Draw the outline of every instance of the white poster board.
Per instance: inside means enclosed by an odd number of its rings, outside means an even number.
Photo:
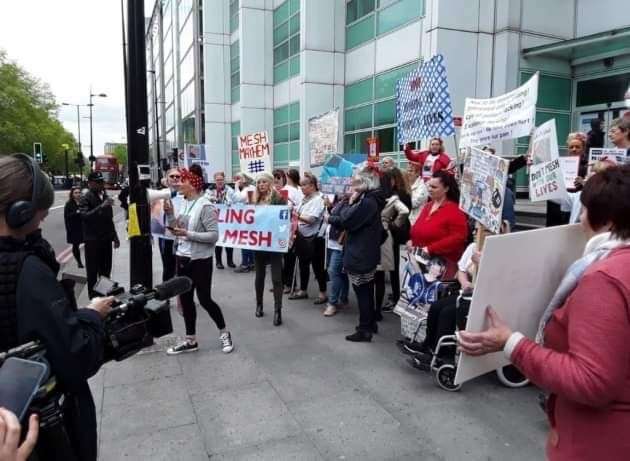
[[[604,160],[609,161],[616,164],[622,164],[628,162],[627,152],[625,149],[613,148],[591,148],[589,151],[589,168],[595,162]]]
[[[241,171],[246,172],[253,176],[261,172],[272,173],[272,167],[270,155],[270,145],[267,131],[255,132],[257,133],[239,135],[238,139],[238,143],[240,166]]]
[[[197,164],[201,166],[203,173],[203,178],[205,183],[210,183],[213,179],[214,173],[221,170],[221,165],[218,165],[216,161],[211,161],[208,149],[208,145],[202,144],[185,144],[183,153],[180,156],[180,166],[190,169],[193,164]]]
[[[559,157],[560,164],[564,177],[565,186],[570,189],[574,187],[575,179],[579,176],[579,172],[580,156],[569,156],[567,157]]]
[[[566,195],[566,186],[564,182],[564,176],[560,165],[556,129],[555,119],[551,119],[535,129],[532,134],[531,145],[531,153],[533,164],[530,168],[529,181],[529,197],[532,202],[543,201],[561,198]]]
[[[313,117],[308,120],[308,131],[310,159],[310,166],[313,167],[321,166],[326,162],[326,155],[337,152],[339,117],[339,109],[335,109],[324,114]]]
[[[503,95],[487,99],[466,98],[463,123],[459,147],[479,146],[529,135],[535,124],[536,103],[538,94],[538,73],[536,73],[524,84],[518,88]]]
[[[570,264],[582,256],[587,239],[580,225],[576,224],[487,237],[485,242],[467,322],[466,331],[479,332],[488,328],[486,317],[486,307],[490,304],[513,331],[518,331],[530,338],[534,338],[537,331],[540,318]],[[459,384],[509,364],[502,351],[477,358],[461,354],[454,383]]]
[[[532,134],[531,145],[531,154],[533,164],[545,163],[557,159],[559,156],[559,152],[557,140],[557,135],[555,119],[551,119],[536,128]]]

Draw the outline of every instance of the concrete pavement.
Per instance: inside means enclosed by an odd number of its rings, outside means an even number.
[[[99,417],[99,440],[100,460],[216,460],[506,460],[528,460],[544,458],[545,418],[536,403],[536,390],[532,388],[513,390],[502,387],[492,374],[464,385],[460,393],[445,393],[434,384],[431,376],[409,367],[393,343],[399,337],[399,318],[389,314],[371,344],[346,342],[344,336],[354,330],[357,315],[356,306],[329,319],[311,301],[285,301],[284,326],[272,327],[271,293],[265,291],[265,318],[254,318],[253,275],[214,270],[213,298],[221,305],[237,349],[227,356],[220,351],[217,329],[203,310],[198,313],[199,352],[171,357],[163,352],[176,338],[166,337],[150,350],[119,363],[108,363],[91,381]],[[128,245],[124,242],[114,259],[114,278],[126,283],[128,276]],[[173,310],[175,332],[183,335],[183,319]],[[154,246],[155,281],[160,279],[159,254]]]

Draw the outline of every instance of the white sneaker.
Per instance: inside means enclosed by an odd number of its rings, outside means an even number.
[[[221,333],[220,340],[222,348],[222,352],[227,353],[231,353],[234,349],[233,343],[232,341],[230,332],[226,332],[222,334]]]
[[[326,308],[323,313],[324,316],[329,317],[334,316],[337,312],[337,307],[331,304],[327,304]]]

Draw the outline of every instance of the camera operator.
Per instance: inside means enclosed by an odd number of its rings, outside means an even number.
[[[78,460],[95,460],[97,452],[96,416],[94,404],[87,380],[97,372],[103,362],[104,340],[103,319],[111,309],[113,298],[94,298],[86,308],[77,310],[73,293],[56,279],[60,267],[48,242],[42,238],[39,227],[54,200],[54,192],[49,180],[30,157],[20,154],[0,158],[0,278],[3,282],[0,286],[0,351],[5,351],[29,341],[38,340],[44,345],[51,375],[56,377],[58,388],[64,394],[63,411],[65,430]],[[37,453],[42,460],[54,458],[56,453]]]

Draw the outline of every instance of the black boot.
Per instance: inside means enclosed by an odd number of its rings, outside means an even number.
[[[256,308],[255,315],[257,318],[263,317],[264,313],[263,312],[263,306],[262,304],[258,304]]]
[[[273,322],[274,326],[280,326],[282,323],[281,309],[276,309],[274,313],[274,317]]]
[[[354,342],[371,342],[372,337],[371,333],[359,330],[354,333],[354,334],[346,336],[345,340],[349,341]]]

